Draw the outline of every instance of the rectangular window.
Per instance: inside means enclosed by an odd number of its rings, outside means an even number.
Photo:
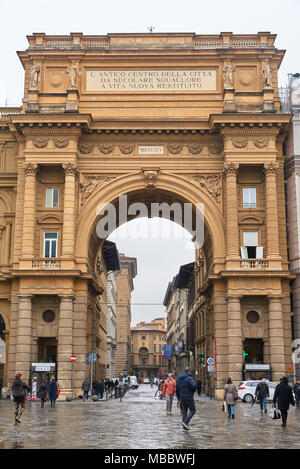
[[[241,255],[242,259],[262,259],[263,257],[263,247],[259,246],[258,245],[258,232],[243,232],[243,244],[244,244],[241,248]]]
[[[246,208],[255,208],[257,207],[256,194],[256,188],[243,188],[243,207]]]
[[[42,257],[49,258],[53,258],[57,257],[58,234],[57,232],[56,232],[45,232],[44,235],[44,256]]]
[[[59,206],[59,189],[57,188],[46,188],[46,208],[58,208]]]

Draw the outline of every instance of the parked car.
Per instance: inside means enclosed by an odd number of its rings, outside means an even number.
[[[250,403],[252,403],[255,397],[255,392],[257,385],[257,384],[261,382],[260,380],[248,380],[246,381],[242,381],[237,388],[238,390],[238,394],[239,398],[245,402]],[[273,399],[274,392],[277,384],[269,381],[267,379],[266,383],[268,384],[269,388],[269,393],[270,395],[268,399],[271,400]]]
[[[130,376],[129,383],[129,387],[132,389],[137,389],[139,386],[137,379],[137,377],[135,376]]]
[[[143,382],[145,384],[149,384],[150,382],[148,378],[145,378]]]

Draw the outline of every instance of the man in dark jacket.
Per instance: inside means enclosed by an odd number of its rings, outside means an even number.
[[[293,389],[295,396],[296,403],[296,407],[300,407],[300,380],[297,380],[293,387]]]
[[[195,408],[194,393],[196,389],[196,384],[194,380],[191,375],[190,369],[186,368],[184,373],[179,376],[176,385],[176,394],[181,407],[182,419],[181,423],[184,429],[189,430],[189,422],[196,412]]]
[[[282,419],[282,426],[286,426],[288,413],[289,405],[290,404],[294,406],[295,404],[292,389],[289,385],[287,377],[284,377],[280,379],[281,383],[277,385],[275,389],[273,400],[274,406],[278,402],[277,406],[279,410],[280,408]]]
[[[29,385],[22,380],[22,375],[21,373],[17,373],[11,389],[15,404],[15,424],[20,423],[21,423],[21,418],[24,412],[26,399],[28,393],[32,389],[30,389]]]
[[[255,391],[255,397],[259,398],[260,404],[260,411],[262,415],[263,412],[267,413],[267,397],[269,397],[269,387],[267,383],[265,378],[263,378],[259,384],[258,382],[258,384]]]
[[[39,386],[38,391],[38,397],[40,398],[41,402],[41,408],[44,408],[44,404],[47,397],[48,386],[46,382],[43,381]]]

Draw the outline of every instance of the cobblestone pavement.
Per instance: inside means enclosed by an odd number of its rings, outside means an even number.
[[[180,423],[180,413],[175,404],[172,415],[165,414],[165,401],[154,397],[155,389],[143,384],[138,390],[128,392],[121,403],[118,399],[95,402],[84,402],[77,400],[72,402],[58,401],[55,408],[51,408],[48,402],[42,410],[38,401],[28,403],[21,425],[15,426],[13,420],[14,405],[12,401],[0,400],[0,449],[22,448],[27,449],[70,448],[101,449],[211,449],[290,448],[300,448],[300,408],[290,408],[287,427],[281,427],[281,421],[274,421],[267,415],[261,415],[257,403],[253,406],[241,402],[237,404],[235,420],[230,420],[222,410],[222,402],[208,399],[207,397],[196,398],[196,414],[190,424],[190,432],[184,431]]]

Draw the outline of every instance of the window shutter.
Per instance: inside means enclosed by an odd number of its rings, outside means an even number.
[[[263,259],[263,247],[259,246],[256,249],[256,258],[259,259]]]
[[[242,247],[240,248],[241,250],[241,257],[242,259],[246,259],[248,258],[248,254],[247,249],[246,247]]]

